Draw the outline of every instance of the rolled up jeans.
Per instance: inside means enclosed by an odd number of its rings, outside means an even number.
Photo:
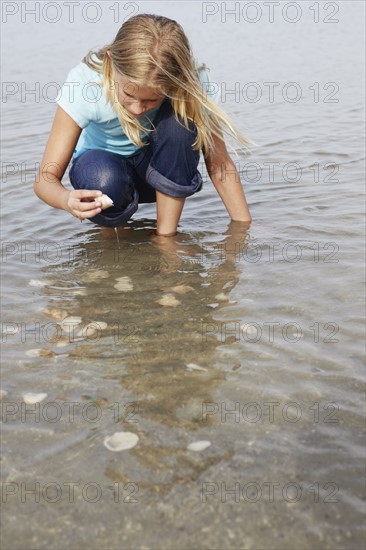
[[[199,151],[191,149],[198,132],[193,122],[189,120],[189,129],[185,128],[182,119],[178,116],[180,123],[175,119],[174,112],[169,101],[164,99],[153,125],[157,128],[149,134],[148,144],[134,156],[127,157],[102,149],[91,149],[83,152],[74,159],[69,174],[69,179],[75,189],[83,189],[100,190],[113,200],[114,205],[88,220],[105,227],[114,227],[126,223],[137,210],[139,204],[156,202],[156,190],[172,197],[185,198],[201,190],[202,186],[202,177],[197,168],[199,161]]]

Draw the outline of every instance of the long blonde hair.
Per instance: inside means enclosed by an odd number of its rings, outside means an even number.
[[[141,140],[140,132],[147,133],[153,131],[141,125],[137,118],[133,117],[118,100],[114,78],[115,71],[127,78],[130,82],[138,87],[150,87],[170,100],[176,120],[179,124],[178,114],[188,129],[188,120],[193,121],[197,128],[197,137],[192,147],[196,150],[202,150],[204,156],[210,151],[215,149],[212,135],[222,137],[221,133],[227,133],[246,147],[254,143],[243,135],[234,127],[225,111],[212,101],[204,91],[199,76],[199,69],[196,65],[190,44],[181,25],[175,21],[165,17],[151,14],[139,14],[128,19],[119,30],[113,43],[95,52],[90,50],[82,61],[92,69],[103,75],[103,85],[107,101],[112,105],[127,136],[136,145],[141,147],[147,144]]]

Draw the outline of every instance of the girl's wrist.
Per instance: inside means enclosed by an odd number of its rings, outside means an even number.
[[[70,213],[70,209],[68,203],[70,194],[72,192],[66,189],[65,188],[63,196],[61,200],[61,208],[66,211]]]

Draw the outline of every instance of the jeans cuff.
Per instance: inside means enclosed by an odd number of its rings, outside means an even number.
[[[157,190],[172,197],[179,198],[185,198],[194,194],[202,189],[203,181],[202,177],[199,171],[197,170],[189,185],[180,185],[172,181],[161,174],[149,164],[146,173],[146,179],[147,183]]]

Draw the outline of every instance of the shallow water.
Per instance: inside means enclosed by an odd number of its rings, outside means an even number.
[[[239,82],[239,102],[228,95],[225,107],[240,128],[258,144],[249,157],[235,157],[254,220],[249,230],[230,220],[201,163],[205,183],[203,191],[186,201],[177,237],[168,239],[154,237],[155,205],[143,205],[117,236],[43,205],[31,192],[36,162],[41,159],[55,104],[15,94],[3,103],[2,190],[3,249],[2,444],[3,515],[1,543],[4,548],[119,548],[163,549],[214,548],[260,549],[363,548],[364,474],[363,260],[364,128],[364,3],[356,2],[318,2],[320,22],[315,24],[313,3],[302,3],[302,17],[292,25],[279,15],[272,24],[262,2],[262,18],[255,24],[227,15],[226,23],[221,9],[203,22],[201,2],[140,2],[120,13],[120,22],[137,6],[139,12],[161,13],[179,21],[189,34],[198,57],[211,67],[211,76],[231,89]],[[103,2],[99,25],[85,21],[76,10],[74,24],[67,24],[65,11],[57,24],[12,16],[3,26],[3,80],[19,84],[61,82],[72,64],[76,64],[90,46],[107,43],[120,25],[113,22],[112,2]],[[105,438],[117,432],[132,432],[140,438],[132,449],[114,453],[105,446]],[[189,444],[203,440],[212,443],[201,451],[187,450]],[[48,395],[36,404],[26,404],[28,392]],[[248,95],[260,90],[260,100],[253,102],[241,92],[249,81]],[[271,103],[267,82],[277,83]],[[295,90],[302,92],[300,101],[290,102]],[[21,33],[22,40],[14,44],[14,33]],[[324,18],[339,19],[338,23],[325,23]],[[32,50],[23,46],[32,37]]]

